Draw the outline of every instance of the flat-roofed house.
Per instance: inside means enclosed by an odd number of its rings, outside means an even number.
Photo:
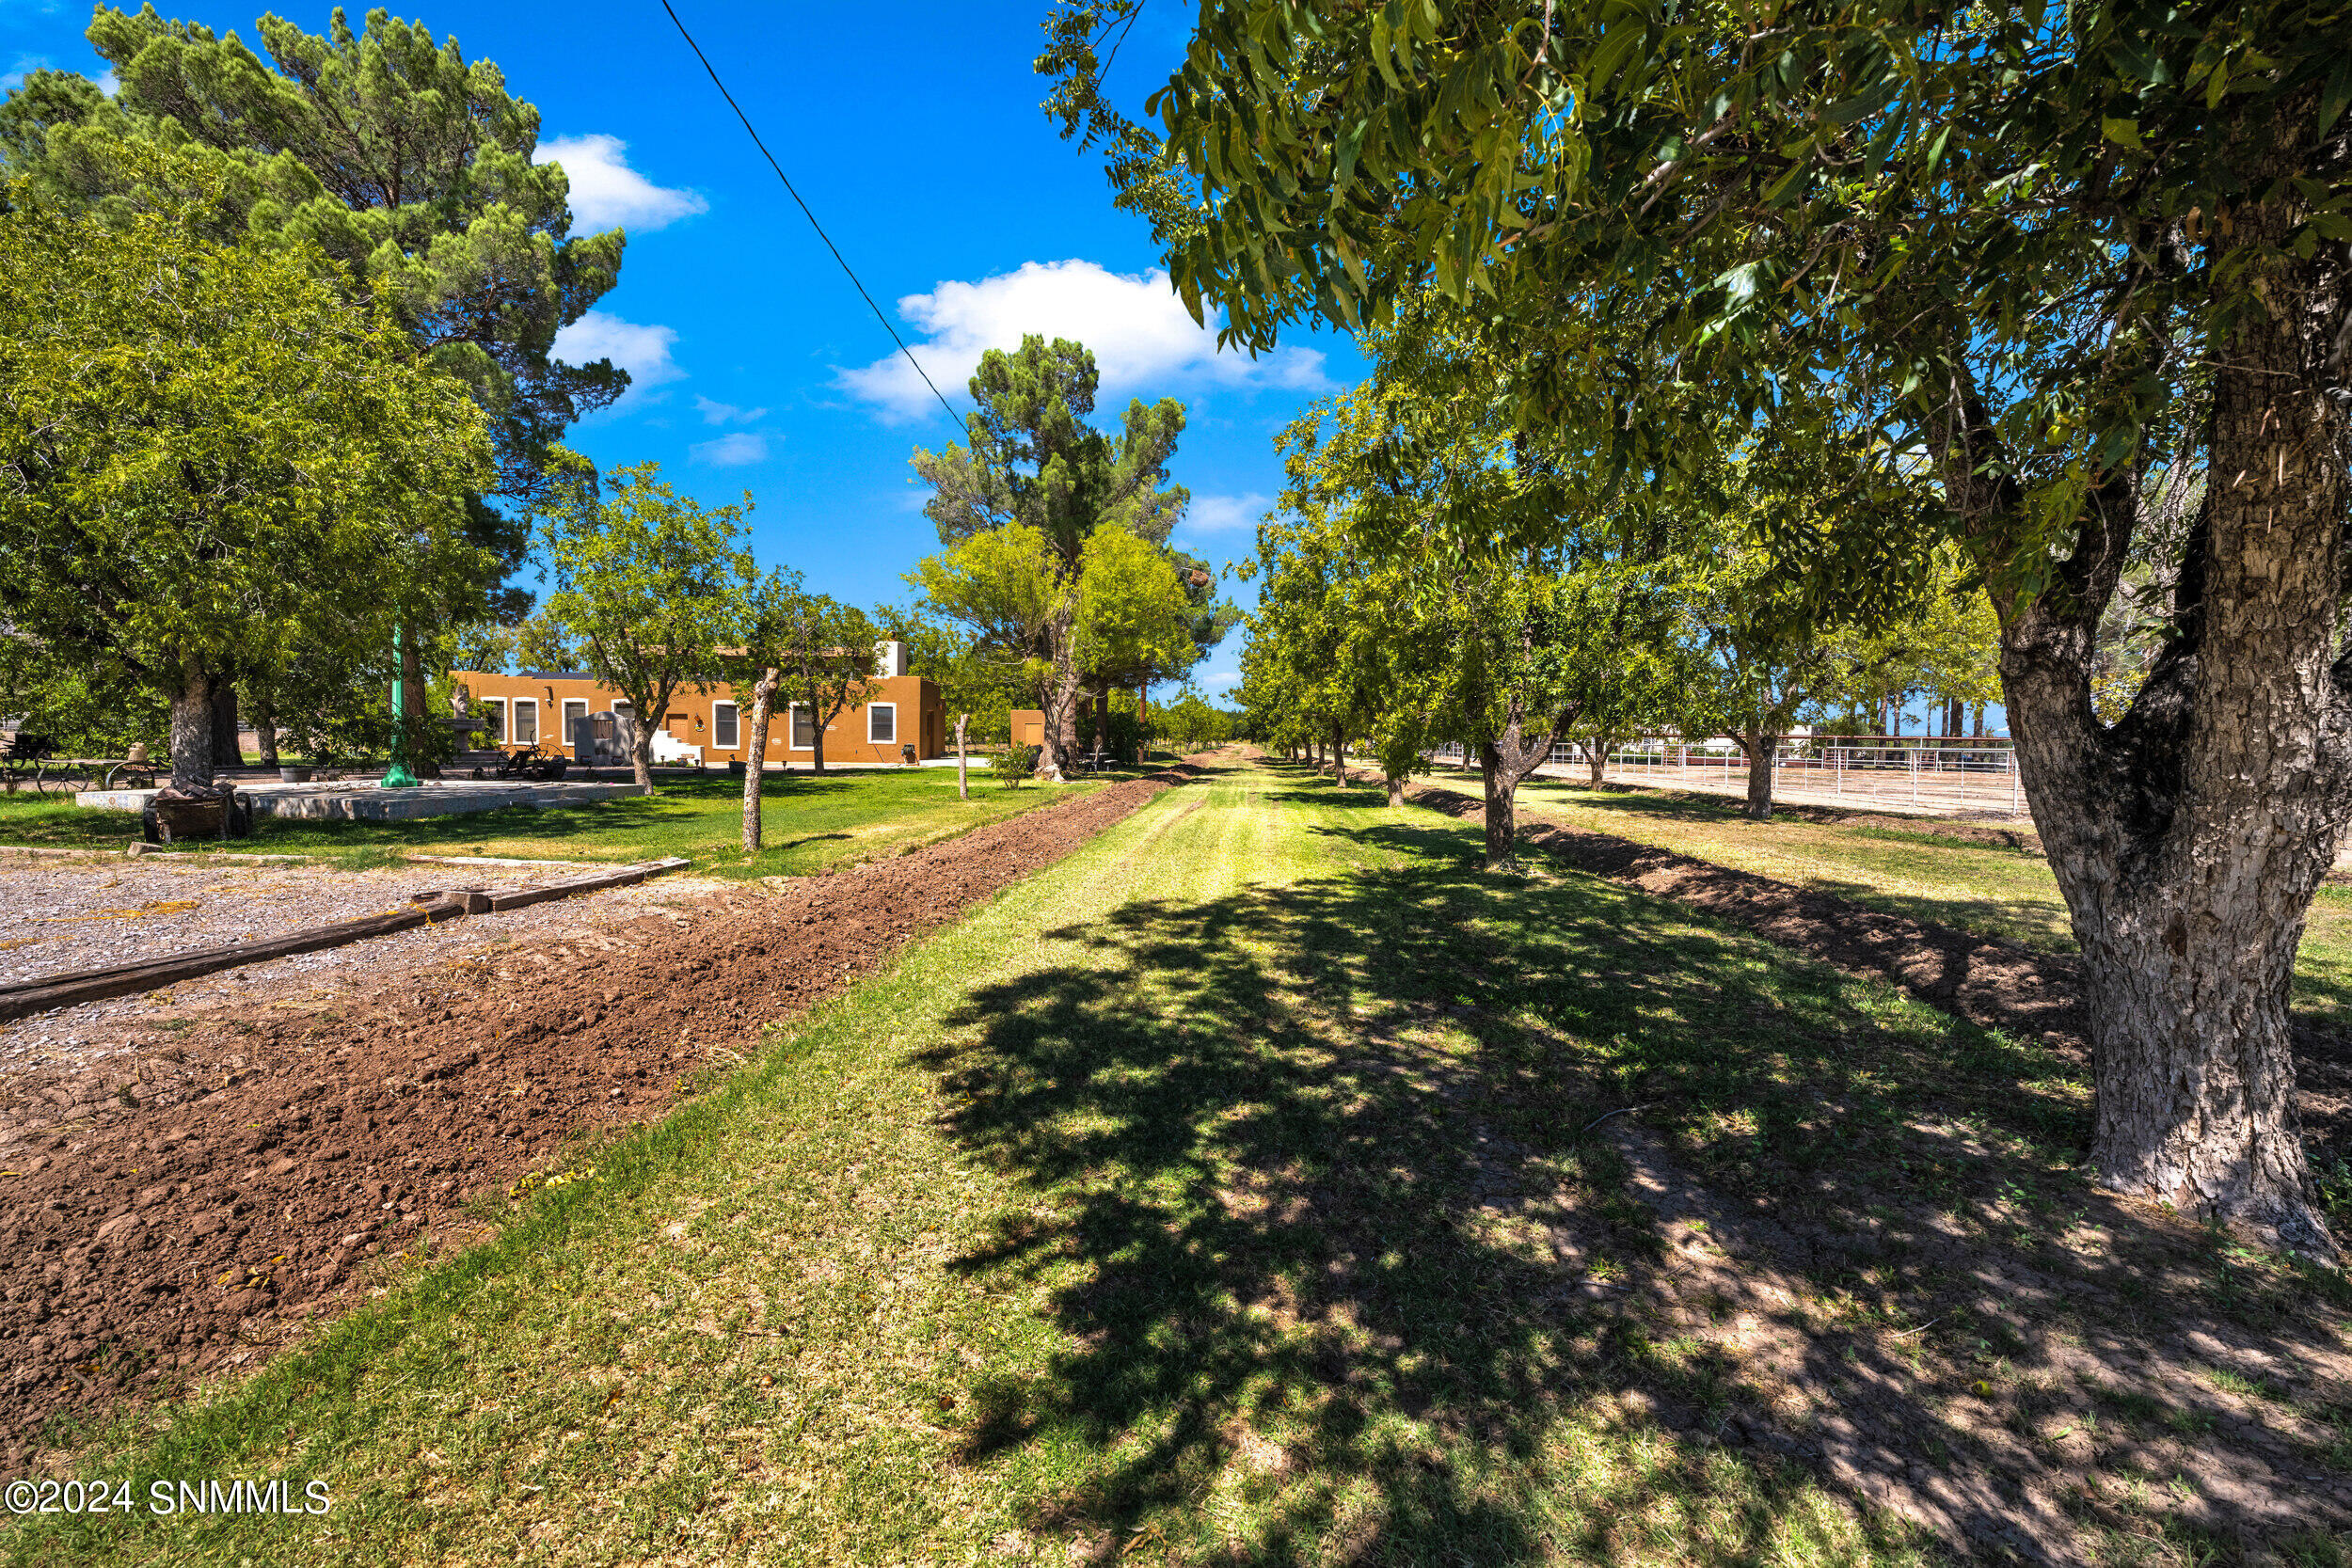
[[[458,671],[452,677],[470,692],[470,711],[485,721],[481,744],[510,751],[532,745],[585,762],[627,762],[628,727],[636,721],[628,698],[584,672],[528,671],[514,674]],[[944,756],[948,735],[943,701],[935,682],[907,673],[903,644],[892,641],[877,645],[877,675],[869,682],[864,702],[845,707],[824,730],[826,763],[904,763],[909,747],[917,759]],[[684,686],[673,694],[660,732],[652,738],[654,762],[717,767],[728,762],[748,762],[750,702],[723,681],[703,687]],[[813,716],[803,704],[782,705],[771,722],[764,767],[813,764],[815,737]],[[610,755],[580,756],[575,721],[604,714],[615,717],[621,735]]]

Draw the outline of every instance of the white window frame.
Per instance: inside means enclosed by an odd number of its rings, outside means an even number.
[[[739,705],[732,701],[713,701],[711,711],[711,728],[712,745],[716,750],[730,751],[740,749],[742,742],[742,720]],[[734,733],[734,738],[725,741],[721,740],[720,715],[722,709],[725,709]]]
[[[813,710],[804,704],[793,703],[787,705],[786,732],[787,751],[813,751],[813,743],[818,733]],[[804,713],[808,716],[811,743],[803,745],[798,738],[798,717]]]
[[[509,731],[509,743],[516,745],[536,745],[539,738],[539,698],[518,698],[513,700],[513,717],[515,721]],[[520,714],[526,707],[532,711],[531,736],[527,738],[521,736]]]
[[[490,719],[489,739],[493,746],[505,744],[508,734],[508,699],[501,697],[488,697],[480,700],[485,719]]]
[[[575,717],[585,718],[591,716],[588,699],[560,699],[560,718],[558,748],[577,750],[573,743],[573,721]],[[577,716],[573,710],[576,705],[579,709]]]
[[[868,745],[898,744],[896,715],[898,705],[895,702],[868,704],[866,709],[868,723]],[[892,736],[881,737],[875,735],[874,718],[877,713],[887,710],[892,714]]]

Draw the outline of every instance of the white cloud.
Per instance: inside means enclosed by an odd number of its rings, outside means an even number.
[[[660,188],[628,165],[625,142],[610,135],[593,134],[579,136],[559,137],[540,145],[533,155],[533,163],[560,162],[569,181],[571,207],[577,231],[593,232],[619,226],[637,232],[654,231],[680,219],[707,211],[707,201],[694,190]]]
[[[0,92],[12,91],[22,86],[29,75],[35,71],[49,68],[51,62],[47,56],[20,54],[7,72],[0,74]]]
[[[1228,687],[1239,684],[1243,676],[1237,672],[1219,672],[1201,678],[1200,684],[1212,688]]]
[[[666,325],[635,324],[606,312],[592,309],[557,333],[553,345],[554,356],[578,365],[607,357],[630,373],[631,387],[614,407],[628,407],[642,402],[649,389],[682,378],[687,373],[672,360],[671,352],[678,334]]]
[[[765,407],[747,409],[715,401],[698,394],[694,400],[695,408],[708,424],[721,425],[732,422],[752,423],[764,417],[770,411]]]
[[[767,461],[769,436],[757,433],[737,432],[705,442],[695,444],[690,448],[690,456],[695,461],[714,467],[742,466]]]
[[[1216,532],[1254,528],[1272,504],[1266,496],[1255,492],[1238,496],[1200,495],[1192,498],[1182,527],[1188,532]]]
[[[1196,325],[1176,296],[1164,270],[1137,276],[1115,274],[1089,261],[1024,263],[1018,270],[972,282],[946,279],[929,293],[904,296],[898,303],[901,316],[927,335],[913,355],[944,393],[959,396],[985,349],[1014,349],[1027,332],[1078,341],[1094,353],[1105,396],[1158,392],[1173,380],[1203,378],[1232,385],[1271,386],[1321,392],[1329,388],[1319,351],[1291,347],[1253,360],[1245,352],[1216,352],[1217,318]],[[879,405],[892,420],[917,417],[931,404],[930,394],[904,356],[893,355],[860,369],[837,371],[837,383],[859,399]]]

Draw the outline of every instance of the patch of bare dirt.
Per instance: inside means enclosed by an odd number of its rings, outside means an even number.
[[[316,1002],[222,1006],[175,1036],[144,1031],[119,1054],[10,1074],[0,1086],[0,1469],[21,1470],[53,1412],[173,1390],[195,1375],[259,1358],[350,1297],[379,1261],[415,1253],[478,1195],[500,1193],[581,1136],[658,1116],[694,1069],[754,1048],[764,1026],[797,1014],[879,965],[895,948],[1070,852],[1186,774],[1182,768],[1049,806],[907,855],[831,874],[732,890],[582,931],[531,935],[459,965],[378,974],[373,989]]]

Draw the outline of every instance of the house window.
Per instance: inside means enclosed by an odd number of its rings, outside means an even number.
[[[505,718],[506,699],[489,698],[482,702],[481,714],[485,726],[483,733],[485,739],[493,745],[501,744],[505,736]]]
[[[868,705],[869,743],[883,744],[894,742],[896,738],[895,704],[879,703]]]
[[[537,699],[516,699],[514,703],[513,741],[518,745],[536,744],[538,737]]]
[[[721,702],[713,704],[711,722],[714,747],[723,750],[735,750],[739,745],[739,711],[736,703]]]
[[[577,746],[579,732],[576,721],[586,718],[589,706],[585,700],[568,699],[562,703],[563,725],[557,743],[562,746]]]
[[[790,710],[791,718],[790,730],[791,736],[790,750],[813,750],[816,735],[812,710],[795,704]]]

